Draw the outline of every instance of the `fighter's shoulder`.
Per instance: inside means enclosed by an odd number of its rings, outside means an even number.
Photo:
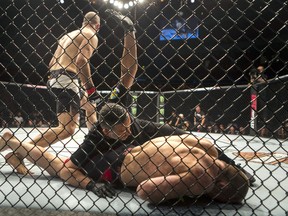
[[[65,35],[62,36],[60,40],[63,39],[69,38],[72,39],[76,36],[77,36],[81,33],[80,30],[81,29],[76,29],[78,30],[75,30],[65,34]]]
[[[90,40],[98,40],[98,38],[96,34],[94,34],[96,33],[87,28],[84,28],[80,30],[80,35],[84,37],[85,39]]]

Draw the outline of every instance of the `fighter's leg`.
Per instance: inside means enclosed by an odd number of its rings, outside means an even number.
[[[58,119],[59,125],[56,127],[50,128],[35,137],[30,143],[39,146],[43,147],[47,147],[56,142],[60,140],[62,140],[69,137],[73,135],[77,126],[79,121],[78,118],[79,118],[79,114],[72,114],[68,112],[58,113]]]
[[[50,82],[48,83],[49,91],[54,98],[57,102],[57,112],[58,126],[50,128],[36,136],[30,143],[36,145],[43,147],[47,147],[56,142],[64,139],[69,137],[73,135],[77,126],[79,122],[78,117],[79,117],[80,99],[80,93],[76,91],[78,90],[80,91],[77,80],[73,80],[71,84],[71,79],[63,75],[61,75],[56,80],[61,80],[52,86]],[[62,88],[58,88],[55,86],[57,84]],[[74,89],[67,88],[70,86],[74,87]]]
[[[24,158],[28,159],[31,163],[35,164],[45,170],[52,176],[56,176],[63,167],[63,163],[61,159],[56,157],[56,156],[48,152],[43,148],[29,143],[22,143],[9,132],[8,132],[4,134],[5,140],[4,142],[2,137],[0,140],[0,147],[5,143],[6,147],[8,147],[19,154]]]
[[[4,133],[4,134],[0,136],[0,152],[5,150],[9,149],[9,145],[8,147],[7,142],[11,140],[12,136],[12,134],[8,132]]]
[[[23,162],[24,157],[23,157],[15,152],[9,152],[5,157],[6,162],[15,169],[16,169],[17,173],[25,175],[29,174],[33,174],[27,168]],[[8,149],[10,147],[6,144],[9,142],[13,139],[14,139],[11,133],[7,132],[9,133],[6,133],[0,137],[0,151]]]
[[[17,173],[24,175],[30,175],[34,174],[25,166],[23,159],[24,161],[24,156],[23,158],[20,154],[13,152],[11,152],[6,155],[5,154],[6,163],[8,163],[12,168],[16,170]]]

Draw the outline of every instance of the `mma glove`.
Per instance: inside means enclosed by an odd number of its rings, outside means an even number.
[[[96,88],[95,87],[91,87],[91,88],[86,90],[88,95],[88,100],[89,102],[99,104],[101,101],[101,97],[96,90]]]
[[[110,14],[110,16],[114,18],[114,20],[122,26],[125,32],[131,32],[135,31],[136,32],[135,26],[134,25],[132,21],[129,17],[123,15],[119,12],[111,9],[107,9],[105,12],[109,14]]]
[[[102,198],[107,198],[105,197],[113,198],[116,194],[116,192],[112,186],[108,183],[98,183],[98,186],[95,182],[91,181],[90,181],[86,187],[87,190],[91,191],[99,197]]]

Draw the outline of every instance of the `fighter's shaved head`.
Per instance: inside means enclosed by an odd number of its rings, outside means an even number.
[[[87,23],[94,24],[100,24],[100,18],[96,12],[92,11],[87,13],[86,13],[83,20],[83,24],[89,24]]]

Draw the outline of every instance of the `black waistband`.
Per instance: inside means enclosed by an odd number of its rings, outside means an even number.
[[[56,78],[60,75],[65,75],[71,78],[72,79],[78,79],[78,75],[76,73],[69,71],[68,71],[64,69],[57,69],[59,70],[54,70],[50,71],[49,75],[49,79]]]

